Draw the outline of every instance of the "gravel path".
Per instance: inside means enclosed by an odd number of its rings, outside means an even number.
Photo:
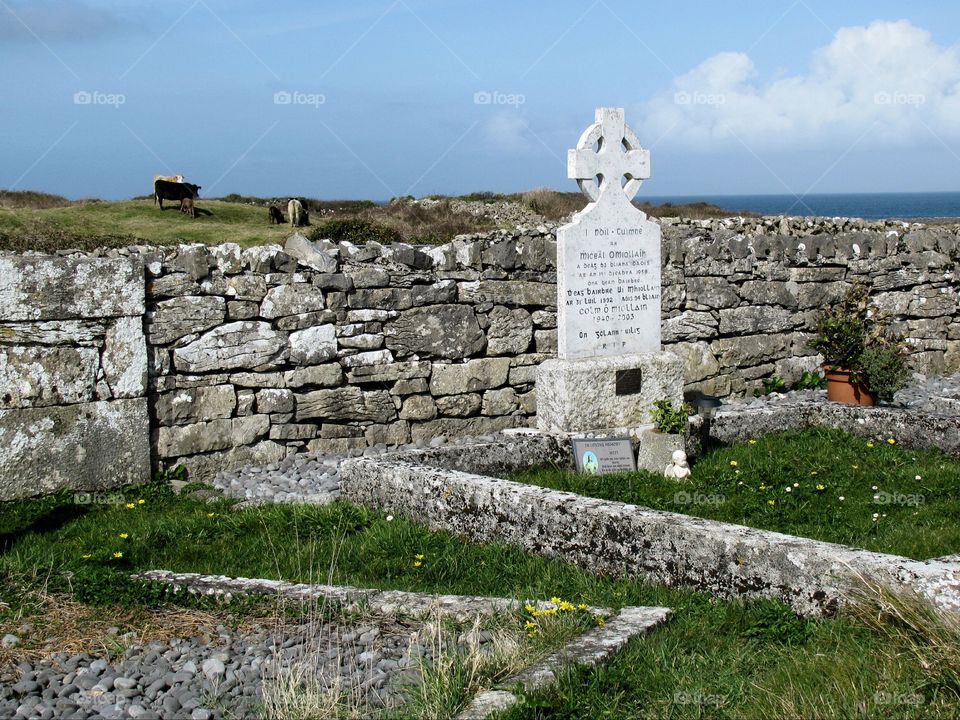
[[[253,504],[265,502],[307,502],[320,503],[331,502],[340,495],[339,464],[348,457],[371,457],[397,451],[496,440],[493,435],[451,439],[444,437],[435,438],[429,442],[387,446],[382,444],[364,449],[357,449],[349,456],[342,456],[302,453],[289,456],[280,462],[259,466],[249,466],[237,470],[221,473],[213,480],[213,486],[229,497],[241,498]]]
[[[140,719],[179,718],[198,720],[257,717],[262,715],[264,683],[287,685],[291,679],[295,687],[303,676],[311,676],[363,716],[374,716],[380,709],[401,705],[401,687],[419,681],[418,657],[432,657],[434,628],[418,621],[367,618],[351,625],[326,622],[291,624],[279,629],[259,628],[244,634],[219,626],[200,637],[130,644],[120,657],[109,658],[83,653],[71,656],[60,652],[38,662],[24,662],[0,677],[0,718]],[[477,637],[453,636],[449,640],[482,644],[489,641],[489,634],[480,632]],[[117,636],[120,643],[132,642],[129,636]],[[304,698],[302,688],[295,695]]]

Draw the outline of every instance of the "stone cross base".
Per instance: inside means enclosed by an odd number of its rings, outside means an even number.
[[[681,358],[669,352],[650,352],[577,360],[552,359],[539,364],[536,374],[537,406],[537,428],[543,432],[554,433],[587,432],[607,428],[634,428],[651,423],[650,412],[655,401],[667,398],[677,407],[683,402],[684,367]]]

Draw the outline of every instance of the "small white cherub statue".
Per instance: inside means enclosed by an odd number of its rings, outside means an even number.
[[[664,477],[669,478],[682,479],[690,476],[691,471],[688,465],[686,454],[684,450],[675,450],[672,455],[672,463],[665,468],[664,473]]]

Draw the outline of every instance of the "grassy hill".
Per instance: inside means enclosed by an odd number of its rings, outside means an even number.
[[[73,200],[41,192],[0,190],[0,250],[53,252],[64,249],[91,250],[98,247],[121,247],[140,244],[163,245],[191,242],[210,244],[235,242],[244,247],[268,243],[282,243],[291,231],[290,225],[269,225],[266,206],[274,202],[285,210],[286,199],[229,195],[219,199],[200,198],[196,204],[198,216],[194,219],[178,212],[177,204],[169,202],[162,212],[150,196],[120,201],[89,199]],[[348,239],[357,242],[373,239],[388,243],[402,240],[416,244],[449,242],[455,235],[513,226],[513,222],[497,217],[524,217],[524,221],[560,221],[586,206],[584,195],[541,188],[522,193],[509,194],[477,193],[456,198],[434,197],[429,203],[401,197],[384,205],[363,201],[302,199],[310,212],[311,226],[303,230],[312,238]],[[637,204],[651,216],[718,217],[730,215],[716,206],[699,203],[683,206]]]
[[[150,197],[111,202],[94,199],[71,200],[57,196],[29,191],[0,191],[0,250],[54,252],[61,249],[91,250],[97,247],[120,247],[138,244],[163,245],[191,242],[211,244],[235,242],[244,247],[268,243],[282,243],[291,232],[290,225],[270,225],[266,207],[275,200],[232,195],[219,199],[200,198],[196,203],[197,215],[195,219],[180,213],[177,204],[168,202],[162,212]],[[493,229],[498,223],[465,211],[452,209],[448,201],[425,206],[407,199],[379,206],[369,201],[304,200],[310,212],[311,226],[302,230],[313,238],[377,239],[386,242],[440,243],[448,241],[458,234]],[[276,203],[286,212],[285,201]]]
[[[78,201],[66,206],[42,208],[22,207],[16,208],[0,207],[0,237],[7,236],[0,246],[14,250],[32,249],[49,250],[73,247],[86,249],[100,245],[114,246],[143,243],[154,244],[170,244],[182,242],[216,243],[237,242],[244,247],[271,242],[282,242],[290,233],[290,226],[269,225],[265,208],[214,200],[197,201],[198,217],[193,219],[179,212],[177,204],[167,202],[162,212],[151,200],[135,200],[108,202],[94,200]]]

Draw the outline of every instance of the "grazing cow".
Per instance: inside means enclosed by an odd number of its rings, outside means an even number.
[[[270,224],[275,224],[279,225],[285,222],[283,215],[280,209],[275,206],[270,205],[268,209],[269,220]]]
[[[181,199],[180,211],[183,213],[188,215],[192,218],[196,219],[196,209],[192,197],[185,197]]]
[[[290,226],[295,227],[309,225],[309,217],[307,211],[299,200],[294,198],[289,201],[287,210],[288,211]]]
[[[163,208],[163,200],[181,201],[186,198],[197,199],[199,196],[198,192],[201,186],[190,183],[180,183],[161,180],[157,180],[154,184],[154,191],[155,202],[159,204],[161,211]]]

